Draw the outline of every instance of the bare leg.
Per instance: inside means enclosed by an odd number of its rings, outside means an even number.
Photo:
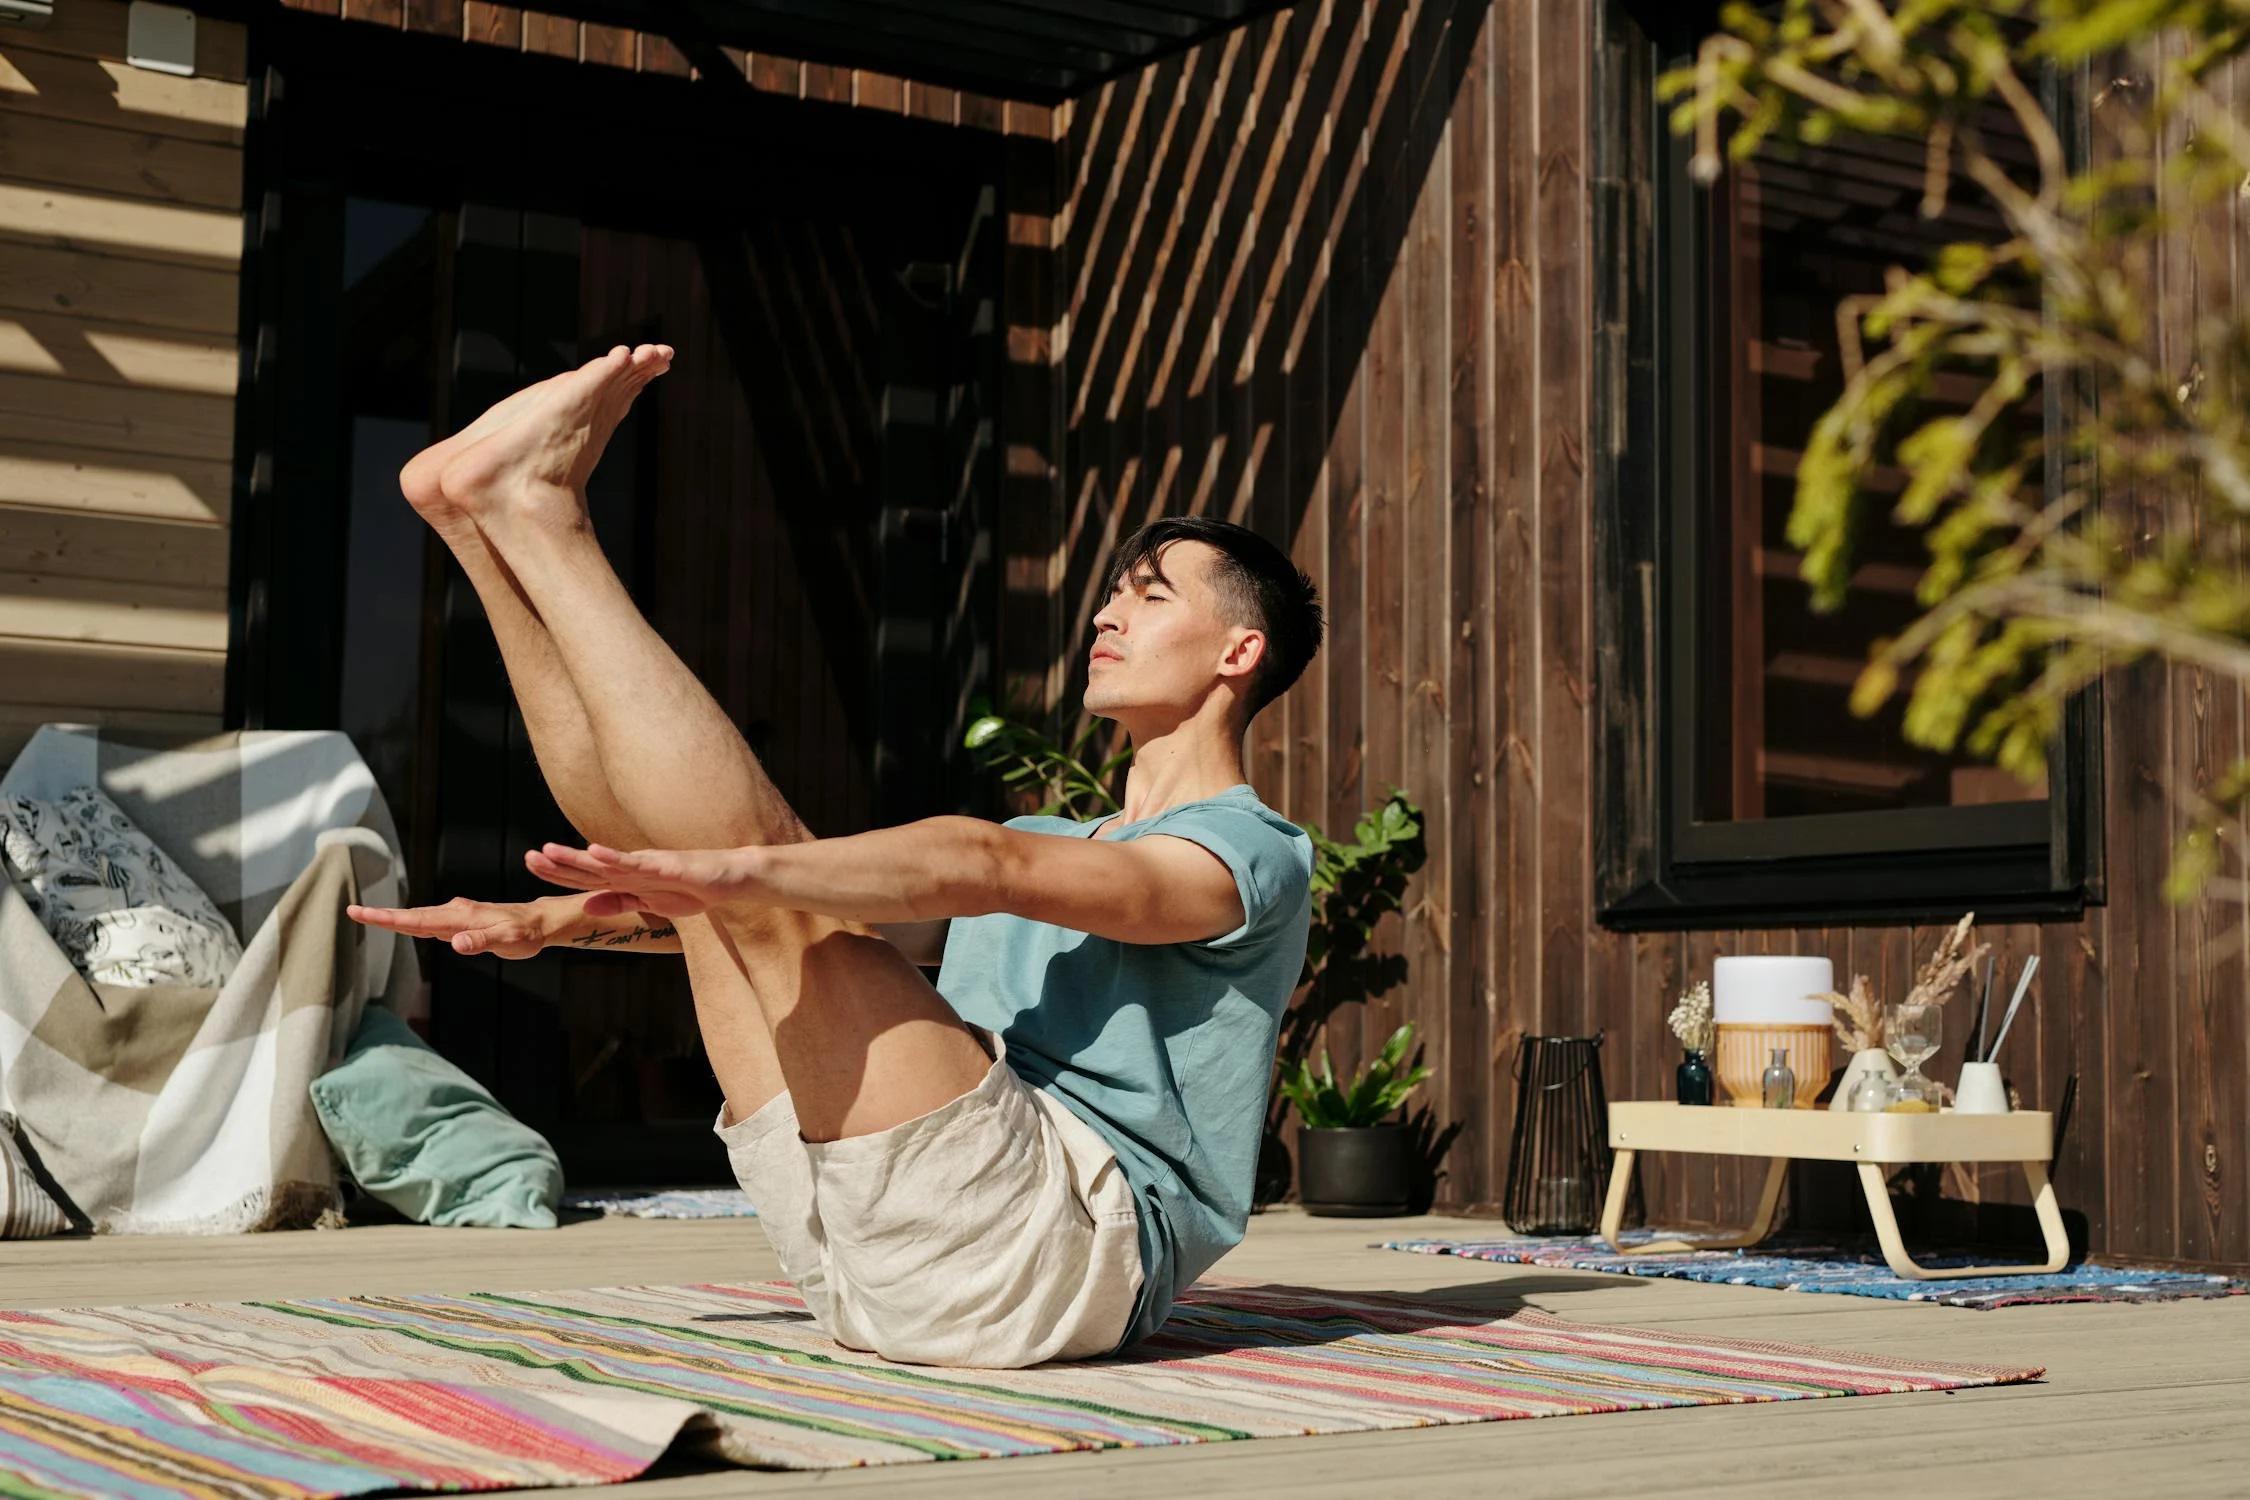
[[[640,837],[611,794],[584,709],[546,629],[516,581],[470,518],[445,498],[438,482],[445,465],[489,434],[521,417],[532,398],[550,382],[541,382],[507,397],[457,434],[419,453],[401,472],[400,485],[407,500],[450,549],[485,608],[544,778],[563,813],[582,836],[605,843]]]
[[[438,479],[446,464],[486,436],[521,417],[543,382],[502,400],[458,434],[418,454],[400,474],[402,493],[453,553],[485,607],[543,774],[565,817],[586,839],[622,847],[642,847],[648,841],[612,795],[587,715],[548,631],[514,577],[470,519],[444,498]],[[744,1118],[785,1087],[772,1042],[745,978],[710,919],[698,917],[678,923],[707,1055],[727,1099],[731,1118]]]
[[[591,534],[583,493],[586,479],[631,400],[667,360],[644,357],[644,348],[611,356],[530,392],[523,416],[486,434],[445,464],[441,492],[479,530],[518,582],[533,612],[544,621],[584,710],[616,804],[652,846],[690,848],[778,842],[808,835],[725,714],[639,613]],[[981,1045],[921,974],[892,945],[858,924],[760,907],[718,914],[768,1027],[805,1136],[821,1140],[876,1132],[936,1108],[975,1087],[991,1064]]]

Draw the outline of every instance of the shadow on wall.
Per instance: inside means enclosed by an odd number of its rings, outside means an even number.
[[[1091,616],[1104,561],[1118,539],[1158,513],[1210,513],[1251,525],[1287,546],[1319,495],[1324,457],[1348,404],[1384,290],[1403,251],[1416,201],[1432,171],[1489,0],[1409,5],[1402,0],[1343,0],[1331,10],[1303,5],[1122,79],[1075,105],[1063,149],[1066,235],[1059,255],[1070,340],[1062,361],[1065,454],[1063,610],[1066,627]],[[1066,703],[1082,691],[1084,663],[1066,648]]]

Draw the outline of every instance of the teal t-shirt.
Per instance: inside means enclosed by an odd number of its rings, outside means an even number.
[[[1108,1141],[1137,1197],[1144,1281],[1124,1344],[1146,1336],[1163,1323],[1178,1292],[1240,1241],[1246,1229],[1281,1018],[1301,972],[1309,927],[1312,845],[1306,833],[1265,806],[1247,784],[1113,830],[1108,837],[1174,836],[1197,843],[1223,861],[1236,883],[1246,920],[1236,930],[1199,943],[1129,944],[1007,914],[953,919],[936,988],[963,1018],[1001,1034],[1018,1075],[1062,1101]],[[1007,827],[1066,837],[1090,838],[1109,821],[1019,816]]]

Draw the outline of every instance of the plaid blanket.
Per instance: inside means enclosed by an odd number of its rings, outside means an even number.
[[[410,943],[348,921],[344,905],[403,902],[403,871],[390,811],[347,736],[331,732],[239,732],[190,741],[52,724],[40,730],[0,781],[0,793],[54,799],[73,786],[96,784],[207,893],[244,941],[243,958],[219,989],[89,983],[56,946],[13,881],[0,881],[0,1107],[18,1116],[20,1143],[60,1191],[77,1222],[106,1232],[219,1233],[306,1226],[340,1205],[335,1163],[308,1093],[311,1079],[338,1062],[368,1002],[406,1008],[418,979]]]

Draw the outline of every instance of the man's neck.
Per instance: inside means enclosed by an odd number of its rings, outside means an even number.
[[[1215,796],[1248,779],[1243,766],[1239,736],[1218,733],[1194,720],[1134,744],[1119,823],[1139,822],[1178,806]]]

